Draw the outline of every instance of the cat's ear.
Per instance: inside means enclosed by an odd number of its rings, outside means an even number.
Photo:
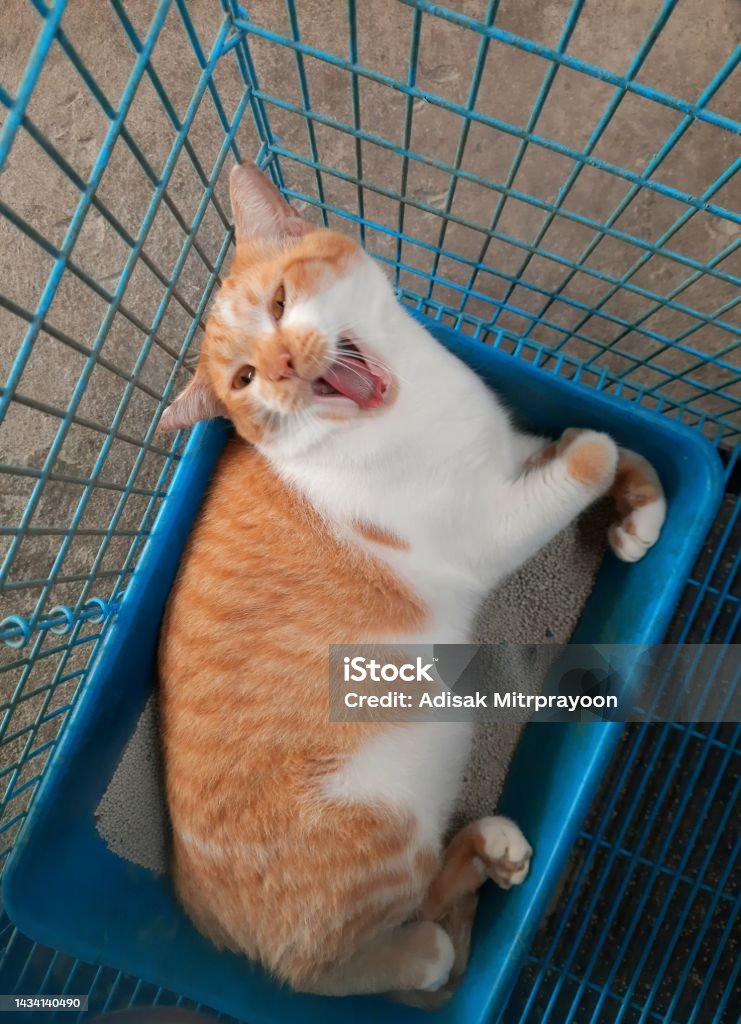
[[[248,243],[265,239],[297,238],[314,229],[313,225],[303,219],[299,213],[288,204],[279,191],[254,164],[245,162],[234,167],[230,174],[230,197],[237,244]]]
[[[180,430],[191,426],[200,421],[220,416],[228,418],[228,413],[225,406],[217,396],[206,374],[199,370],[184,390],[164,411],[157,426],[157,430],[165,431]]]

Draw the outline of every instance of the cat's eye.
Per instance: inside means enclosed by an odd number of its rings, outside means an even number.
[[[254,367],[250,365],[244,365],[238,370],[233,379],[232,384],[232,388],[238,390],[247,387],[253,380],[256,372]]]
[[[283,314],[285,307],[285,290],[284,285],[281,284],[276,291],[273,297],[272,304],[272,313],[275,320],[279,321]]]

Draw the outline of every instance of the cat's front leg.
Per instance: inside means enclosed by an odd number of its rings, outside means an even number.
[[[608,435],[592,431],[566,431],[561,439],[531,456],[518,477],[496,485],[487,515],[492,571],[497,579],[518,567],[568,525],[591,504],[610,490],[615,482],[619,459],[618,447]]]
[[[653,466],[642,456],[628,449],[619,448],[615,478],[609,492],[615,503],[617,519],[608,529],[608,541],[615,555],[623,561],[631,562],[640,560],[659,538],[666,516],[666,500],[661,482]],[[589,433],[577,428],[568,428],[559,441],[542,447],[531,455],[525,465],[526,469],[536,468],[553,460],[561,449],[575,441],[580,434]]]

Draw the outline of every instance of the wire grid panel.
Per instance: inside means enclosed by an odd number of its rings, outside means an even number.
[[[275,177],[291,198],[316,206],[325,224],[355,223],[362,241],[391,268],[403,296],[431,311],[443,309],[446,323],[485,339],[502,331],[512,349],[525,346],[565,358],[573,366],[665,411],[676,410],[732,443],[739,427],[739,297],[741,198],[738,91],[741,78],[737,22],[705,21],[702,53],[686,19],[701,12],[675,0],[633,5],[629,32],[623,5],[576,2],[541,5],[497,2],[458,4],[455,10],[425,1],[397,0],[360,4],[312,5],[312,17],[298,18],[301,5],[258,4],[250,16],[234,1],[235,21],[250,45],[267,149],[275,158]]]
[[[603,390],[652,405],[699,427],[727,449],[737,438],[739,398],[739,67],[741,52],[725,3],[710,12],[692,0],[639,3],[627,19],[623,5],[561,0],[434,5],[421,0],[373,0],[373,4],[264,1],[247,9],[232,0],[196,5],[183,0],[27,1],[3,8],[0,150],[0,245],[7,256],[0,298],[0,472],[0,601],[2,672],[0,855],[4,863],[98,642],[115,616],[178,458],[179,443],[155,434],[156,422],[198,337],[231,243],[224,170],[242,154],[259,159],[290,199],[313,208],[314,220],[353,231],[390,270],[402,299],[489,343]],[[703,11],[703,57],[692,49],[698,12]]]
[[[0,627],[2,718],[0,722],[1,854],[3,865],[21,826],[37,784],[96,647],[114,616],[166,490],[180,443],[155,435],[157,420],[178,379],[189,348],[202,326],[207,303],[232,241],[222,167],[240,155],[234,138],[250,100],[242,54],[222,52],[231,27],[221,7],[214,7],[199,34],[185,4],[132,5],[131,13],[117,0],[93,8],[107,51],[89,33],[89,10],[60,2],[52,8],[35,1],[18,9],[19,21],[5,37],[9,53],[2,66],[19,77],[0,86],[4,118],[0,143],[3,177],[1,243],[9,257],[0,297],[2,324],[0,426],[2,528],[0,534]],[[257,143],[245,124],[242,136],[249,146]]]

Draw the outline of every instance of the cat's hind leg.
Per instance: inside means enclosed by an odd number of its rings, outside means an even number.
[[[617,471],[611,494],[614,498],[619,519],[608,528],[608,539],[610,546],[617,557],[625,562],[633,562],[642,558],[658,539],[666,516],[666,500],[660,480],[653,466],[642,456],[629,450],[620,448]]]
[[[456,958],[453,943],[444,928],[434,922],[425,920],[403,925],[382,933],[360,949],[349,959],[326,969],[317,979],[302,987],[303,991],[330,996],[388,993],[394,991],[415,991],[434,992],[447,983]]]
[[[422,1009],[437,1009],[451,997],[464,975],[469,959],[471,936],[481,886],[489,877],[504,889],[524,881],[528,872],[532,850],[517,824],[499,815],[476,820],[459,831],[448,845],[439,871],[433,880],[419,913],[421,917],[438,921],[450,937],[454,951],[454,958],[447,983],[431,991],[419,992],[394,992],[396,1001]]]
[[[532,849],[517,825],[504,816],[492,816],[479,819],[467,825],[456,834],[448,846],[440,869],[429,888],[419,915],[430,920],[441,920],[464,898],[477,891],[488,877],[503,889],[522,883],[528,875]]]
[[[472,932],[480,893],[476,891],[466,895],[455,904],[439,923],[448,934],[453,944],[455,957],[448,981],[444,986],[434,991],[398,992],[391,994],[395,1001],[421,1009],[432,1010],[440,1008],[451,998],[460,984],[467,968],[470,952]]]
[[[440,922],[450,937],[455,951],[455,959],[446,989],[453,990],[460,982],[467,966],[470,953],[471,939],[480,892],[476,891],[466,895],[455,904]]]
[[[608,530],[608,542],[616,556],[626,562],[639,561],[658,539],[666,516],[666,500],[659,477],[652,465],[642,456],[628,449],[619,448],[615,477],[609,492],[614,500],[618,517]],[[527,470],[534,470],[546,465],[555,459],[567,448],[588,432],[577,428],[568,428],[558,441],[544,446],[530,454],[526,464]],[[530,444],[537,439],[525,438]]]

